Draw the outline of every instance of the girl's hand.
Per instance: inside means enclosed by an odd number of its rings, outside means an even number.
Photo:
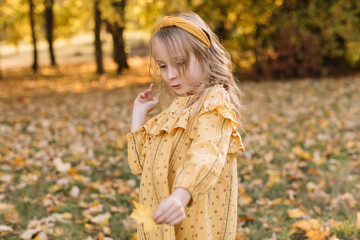
[[[174,225],[184,220],[185,218],[185,213],[184,208],[187,204],[189,201],[191,197],[190,193],[185,189],[183,188],[177,188],[171,195],[161,202],[152,217],[157,224],[165,224]]]
[[[152,95],[153,91],[154,85],[155,84],[151,83],[149,89],[147,89],[139,94],[135,100],[134,103],[134,110],[142,111],[146,114],[150,112],[158,105],[159,101],[159,92],[155,97]]]

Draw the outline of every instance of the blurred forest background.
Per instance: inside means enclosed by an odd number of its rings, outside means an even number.
[[[131,240],[136,240],[136,222],[128,217],[134,207],[131,200],[138,200],[140,178],[131,174],[127,161],[127,135],[130,131],[133,100],[153,81],[148,75],[148,42],[156,20],[163,15],[183,11],[195,11],[208,22],[232,55],[235,71],[244,95],[241,112],[244,117],[244,130],[241,134],[245,147],[245,153],[238,154],[238,208],[236,240],[360,240],[360,1],[350,0],[177,0],[0,0],[0,239],[15,240]],[[159,105],[147,117],[152,117],[165,110],[172,98],[162,93]]]
[[[32,67],[36,72],[39,67],[39,41],[45,41],[49,52],[48,56],[42,55],[42,58],[49,58],[48,62],[52,65],[57,65],[57,55],[61,55],[64,49],[57,50],[56,45],[60,46],[62,40],[73,38],[82,34],[90,34],[91,40],[86,47],[93,42],[92,55],[83,56],[83,61],[92,59],[97,62],[97,73],[105,72],[102,59],[111,53],[119,71],[128,67],[126,55],[146,55],[147,41],[156,20],[163,15],[181,11],[194,11],[204,18],[221,38],[224,45],[232,55],[237,75],[247,78],[266,79],[270,78],[277,79],[304,77],[315,77],[344,74],[360,69],[360,2],[349,0],[338,1],[300,0],[273,0],[259,1],[245,0],[241,1],[233,0],[186,0],[181,1],[149,0],[126,1],[110,0],[85,1],[75,0],[0,0],[0,15],[1,67],[7,66],[7,60],[19,50],[22,43],[32,43],[33,54]],[[15,50],[7,50],[9,44],[16,46]],[[73,55],[82,55],[81,51],[74,51]]]

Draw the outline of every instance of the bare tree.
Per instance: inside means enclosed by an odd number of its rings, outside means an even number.
[[[35,28],[34,11],[34,7],[33,0],[29,0],[29,11],[30,23],[32,32],[33,50],[33,61],[32,70],[33,68],[34,72],[37,72],[38,67],[37,56],[37,52],[36,37]]]
[[[103,60],[102,51],[100,34],[101,26],[101,13],[99,9],[99,0],[95,0],[94,2],[95,20],[95,32],[94,30],[95,36],[95,52],[97,67],[97,73],[101,74],[104,73]]]
[[[52,67],[56,65],[56,62],[53,47],[53,35],[54,21],[53,10],[54,0],[44,0],[45,8],[45,20],[46,36],[48,43],[49,47],[49,51],[51,63]]]
[[[125,24],[125,10],[126,0],[119,0],[111,2],[114,8],[115,8],[117,13],[119,13],[122,21],[122,25],[117,22],[112,23],[108,21],[105,21],[107,26],[107,30],[111,33],[113,41],[113,57],[118,66],[117,72],[120,73],[124,69],[128,69],[129,67],[127,62],[127,58],[125,50],[125,44],[123,34],[125,27],[124,22]]]

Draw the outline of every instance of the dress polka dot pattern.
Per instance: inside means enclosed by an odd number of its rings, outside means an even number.
[[[224,88],[215,88],[208,93],[199,112],[190,117],[191,106],[185,109],[182,114],[176,114],[178,109],[186,105],[195,95],[176,97],[167,109],[151,119],[142,128],[127,134],[128,142],[128,162],[132,173],[141,176],[139,196],[139,202],[148,207],[153,214],[160,203],[178,187],[186,188],[191,194],[191,200],[185,208],[186,217],[183,221],[173,226],[165,224],[157,225],[157,228],[145,233],[142,225],[138,225],[137,239],[152,240],[162,239],[166,240],[189,239],[235,239],[237,220],[237,194],[238,188],[236,155],[238,151],[245,151],[241,138],[236,129],[237,121],[229,95]]]

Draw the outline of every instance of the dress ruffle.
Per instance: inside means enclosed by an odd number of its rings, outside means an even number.
[[[216,110],[220,114],[225,118],[230,120],[232,125],[233,130],[231,135],[230,142],[229,153],[236,153],[240,151],[244,152],[245,150],[241,137],[236,128],[238,124],[236,119],[236,115],[234,111],[235,107],[231,102],[230,97],[227,91],[223,88],[217,88],[212,90],[206,98],[200,111],[199,115]]]
[[[187,100],[193,96],[193,95],[185,97],[177,97],[167,109],[150,119],[144,126],[146,132],[152,135],[158,135],[162,132],[165,131],[170,134],[174,129],[179,128],[187,129],[190,131],[189,135],[190,137],[194,135],[194,129],[190,129],[191,119],[190,113],[193,107],[193,105],[185,109],[181,115],[177,114],[176,108],[180,108],[184,106]],[[230,141],[229,153],[236,153],[239,151],[245,152],[241,137],[236,128],[238,124],[234,110],[235,106],[231,103],[229,93],[223,88],[216,88],[211,90],[205,98],[199,113],[199,117],[206,112],[210,112],[215,110],[225,118],[230,120],[233,129]]]
[[[154,135],[158,135],[165,130],[167,133],[171,133],[174,129],[179,128],[187,129],[190,118],[190,112],[193,106],[187,107],[189,108],[184,109],[183,113],[179,115],[175,107],[181,108],[185,105],[184,103],[192,96],[187,97],[177,97],[169,107],[159,114],[150,119],[144,126],[145,130],[150,134]]]

